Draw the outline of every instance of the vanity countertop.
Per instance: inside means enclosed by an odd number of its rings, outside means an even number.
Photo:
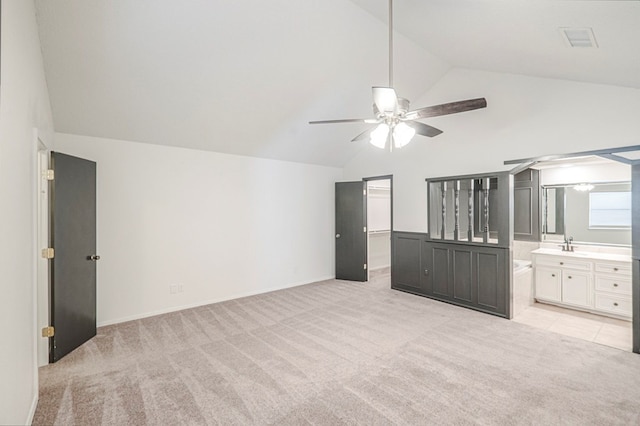
[[[533,254],[548,255],[568,257],[592,260],[606,260],[622,262],[631,262],[631,255],[617,254],[602,252],[580,251],[579,248],[574,252],[562,251],[561,249],[545,248],[540,248],[530,252]]]

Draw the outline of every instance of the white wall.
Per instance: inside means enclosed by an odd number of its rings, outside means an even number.
[[[636,118],[640,107],[640,90],[617,87],[460,69],[455,69],[446,74],[423,98],[411,103],[414,108],[476,97],[486,97],[488,104],[487,109],[423,120],[445,132],[432,139],[417,136],[408,146],[392,153],[369,146],[344,166],[345,181],[369,176],[394,174],[394,230],[424,232],[427,228],[427,203],[425,178],[463,174],[508,170],[512,166],[504,166],[503,161],[554,154],[568,153],[601,148],[640,144],[640,121]]]
[[[540,183],[542,186],[549,185],[556,185],[586,183],[609,182],[627,182],[631,181],[631,166],[622,163],[614,162],[602,164],[588,164],[582,165],[578,164],[573,166],[567,167],[547,168],[540,170]],[[640,134],[638,138],[640,141]]]
[[[334,276],[334,182],[342,178],[341,169],[138,143],[94,138],[57,133],[55,142],[59,151],[96,161],[98,173],[98,252],[102,258],[98,264],[98,324],[103,325],[159,313],[330,278]],[[183,293],[170,294],[169,285],[182,284]]]
[[[2,340],[0,355],[0,424],[29,424],[37,402],[36,336],[35,315],[35,222],[36,146],[34,140],[34,128],[39,128],[42,139],[51,139],[53,126],[38,37],[34,5],[31,0],[3,0],[2,5],[1,39],[0,138],[0,197],[2,204],[0,211],[0,306],[0,333]]]

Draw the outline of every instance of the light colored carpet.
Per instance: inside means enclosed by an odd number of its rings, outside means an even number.
[[[579,425],[640,424],[640,356],[389,289],[389,275],[376,275],[370,283],[328,281],[101,328],[97,337],[54,365],[40,369],[41,396],[33,424],[89,425],[264,424],[313,424],[326,425],[349,424],[461,424],[575,424]]]

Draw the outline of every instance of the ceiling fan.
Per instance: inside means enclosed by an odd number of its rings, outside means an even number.
[[[442,134],[441,130],[418,121],[420,119],[468,111],[486,107],[486,98],[479,98],[460,101],[426,107],[414,110],[409,110],[409,103],[407,99],[398,97],[393,87],[393,0],[389,0],[389,87],[373,87],[373,106],[374,118],[364,119],[345,119],[312,121],[308,124],[328,124],[358,122],[372,124],[373,126],[356,136],[352,141],[358,141],[368,138],[371,144],[379,148],[384,148],[389,141],[389,149],[399,148],[409,143],[415,134],[432,137]]]

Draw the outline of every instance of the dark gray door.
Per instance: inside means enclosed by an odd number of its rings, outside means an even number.
[[[358,181],[356,182],[340,182],[335,184],[335,227],[336,279],[356,281],[367,281],[367,276],[366,266],[367,252],[366,213],[366,182]]]
[[[51,156],[51,168],[55,171],[50,190],[50,245],[54,250],[54,257],[50,262],[50,321],[56,333],[50,339],[50,362],[55,362],[91,338],[96,335],[96,246],[96,162],[53,152]]]

